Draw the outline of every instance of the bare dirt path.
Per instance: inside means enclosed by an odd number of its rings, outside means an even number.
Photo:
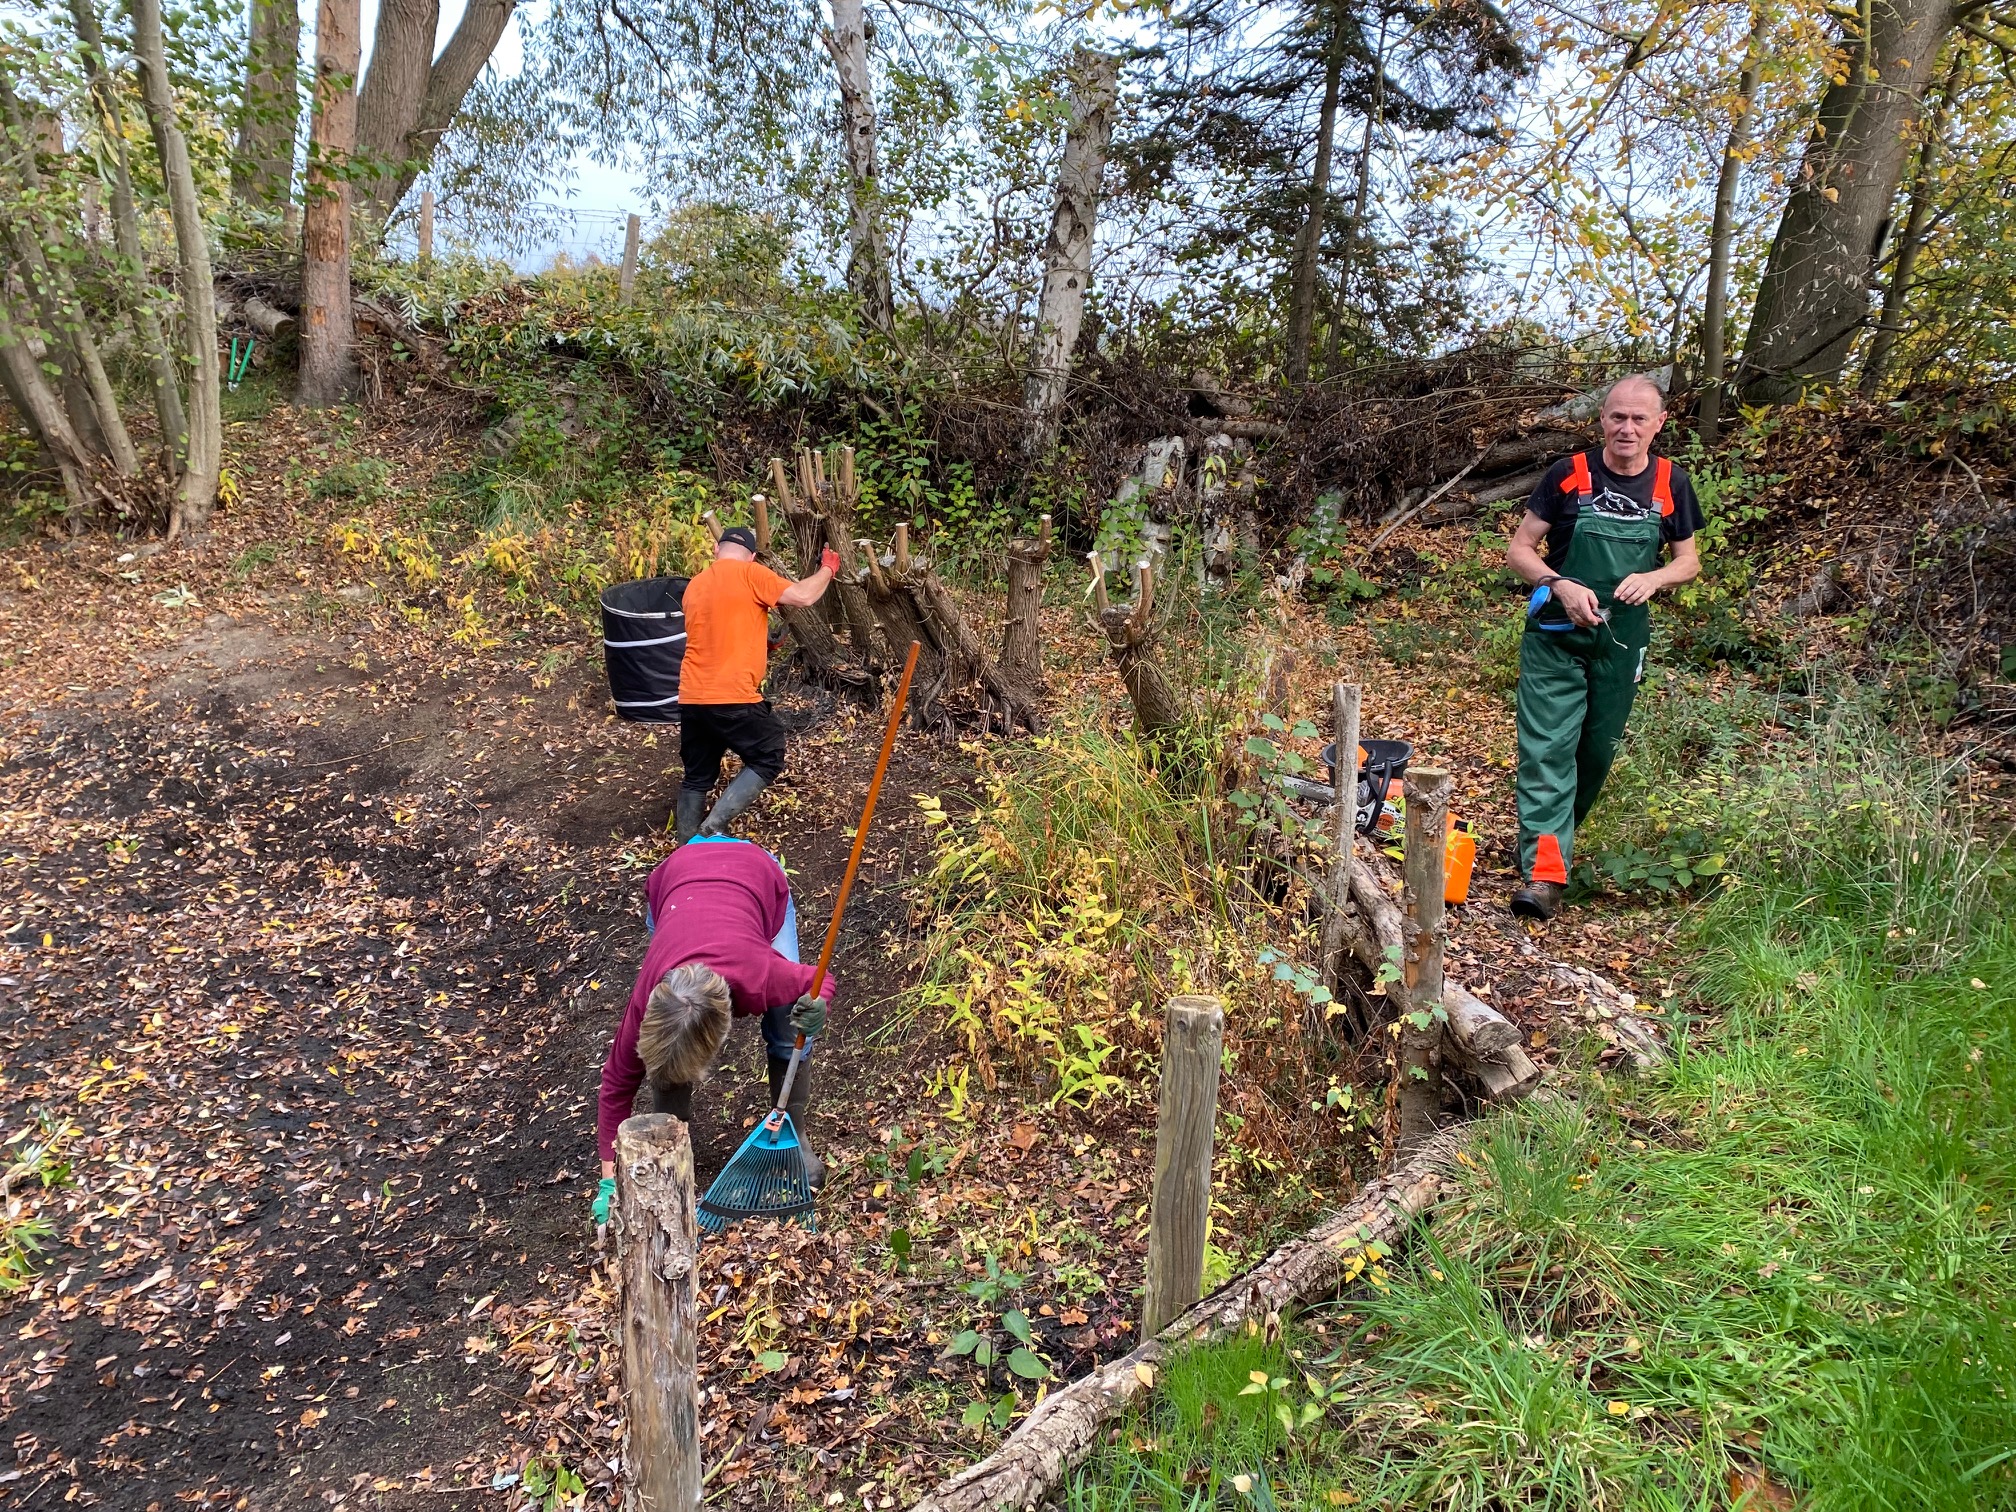
[[[568,1413],[611,1421],[592,1252],[593,1100],[600,1063],[642,950],[641,893],[676,779],[676,738],[607,721],[593,661],[577,661],[551,687],[479,660],[446,669],[402,652],[364,616],[304,628],[299,614],[188,615],[112,662],[72,646],[63,684],[35,697],[23,618],[48,606],[43,593],[6,598],[15,708],[0,727],[0,1062],[9,1134],[56,1137],[72,1183],[33,1199],[53,1225],[33,1284],[0,1302],[0,1506],[480,1505],[483,1495],[423,1490],[508,1473],[533,1451],[583,1466],[608,1444],[569,1443]],[[821,1105],[860,1113],[891,1097],[903,1055],[871,1034],[904,979],[896,962],[907,919],[900,882],[929,852],[909,799],[942,751],[903,750],[841,945],[851,993],[819,1069]],[[823,929],[875,743],[872,724],[830,709],[796,744],[790,773],[760,808],[753,832],[791,867],[808,943]],[[695,1119],[704,1182],[760,1102],[760,1046],[745,1023]],[[842,1138],[866,1137],[863,1119],[827,1120]]]

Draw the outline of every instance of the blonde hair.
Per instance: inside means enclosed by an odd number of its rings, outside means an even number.
[[[637,1046],[649,1080],[656,1089],[695,1083],[704,1076],[729,1032],[732,1011],[730,987],[718,974],[700,963],[688,963],[672,968],[650,992]]]

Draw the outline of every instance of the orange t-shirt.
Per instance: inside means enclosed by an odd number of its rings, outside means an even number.
[[[768,661],[768,613],[789,586],[789,581],[757,562],[719,558],[689,582],[682,599],[687,637],[678,691],[682,705],[754,704],[762,701],[761,685]]]

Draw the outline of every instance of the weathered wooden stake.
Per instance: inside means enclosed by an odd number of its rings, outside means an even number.
[[[1218,1000],[1208,997],[1176,997],[1168,1004],[1162,1065],[1142,1336],[1149,1338],[1200,1298],[1209,1213],[1215,1115],[1223,1036],[1223,1014]]]
[[[1333,686],[1333,736],[1335,741],[1333,833],[1334,855],[1330,887],[1331,908],[1324,924],[1321,963],[1327,985],[1334,993],[1339,986],[1345,954],[1344,939],[1350,906],[1350,872],[1355,842],[1362,691],[1358,685],[1339,682]]]
[[[689,1512],[700,1505],[701,1471],[697,1416],[696,1221],[693,1154],[687,1125],[665,1113],[632,1116],[619,1127],[616,1145],[618,1176],[617,1236],[624,1387],[628,1424],[623,1503],[624,1512]]]
[[[754,516],[754,527],[757,538],[759,557],[767,556],[770,551],[771,540],[769,511],[767,497],[761,493],[754,493],[751,500]]]
[[[627,305],[632,299],[637,271],[641,238],[641,216],[632,213],[628,218],[625,245],[620,276],[620,302]]]
[[[423,268],[431,263],[434,251],[434,240],[436,205],[434,192],[430,189],[422,192],[418,228],[418,259]]]
[[[1404,944],[1398,1065],[1399,1087],[1398,1157],[1403,1159],[1436,1133],[1436,1114],[1440,1104],[1443,1014],[1444,903],[1447,821],[1450,775],[1445,769],[1423,768],[1409,773],[1406,780],[1406,844],[1404,868]]]

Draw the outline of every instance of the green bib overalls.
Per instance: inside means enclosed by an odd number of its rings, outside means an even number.
[[[1650,625],[1649,604],[1615,604],[1614,591],[1624,577],[1658,568],[1662,546],[1661,513],[1631,520],[1599,515],[1589,508],[1590,487],[1585,459],[1563,487],[1574,487],[1583,497],[1564,560],[1549,569],[1593,589],[1610,619],[1593,627],[1544,628],[1549,615],[1558,623],[1563,613],[1552,600],[1528,620],[1521,644],[1517,707],[1518,760],[1516,786],[1522,876],[1535,881],[1567,882],[1575,830],[1592,807],[1611,766],[1642,676]],[[1656,458],[1655,499],[1662,510],[1670,509],[1670,462]]]

